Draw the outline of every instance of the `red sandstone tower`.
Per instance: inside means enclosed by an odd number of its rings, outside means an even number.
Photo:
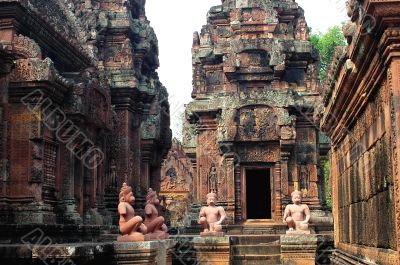
[[[317,68],[318,62],[318,54],[309,42],[309,31],[302,10],[295,1],[232,1],[226,0],[219,6],[211,7],[207,17],[208,23],[202,28],[200,33],[194,33],[192,50],[193,56],[193,101],[188,106],[186,112],[187,123],[184,134],[184,147],[196,166],[197,173],[193,180],[195,203],[205,203],[204,199],[215,184],[220,204],[225,206],[230,224],[238,224],[253,220],[268,220],[269,223],[278,224],[282,223],[282,210],[289,201],[291,192],[298,189],[303,192],[304,200],[315,213],[325,205],[323,166],[329,146],[327,139],[318,131],[316,118],[317,108],[321,99]]]
[[[119,187],[125,182],[137,188],[135,192],[139,205],[144,202],[144,195],[151,183],[158,183],[161,162],[171,146],[171,132],[169,128],[169,113],[168,94],[165,87],[161,84],[155,70],[159,67],[157,40],[154,32],[145,16],[145,1],[139,0],[126,1],[116,0],[86,1],[0,1],[0,125],[0,224],[109,224],[115,213]],[[92,147],[101,155],[96,158],[84,156]]]

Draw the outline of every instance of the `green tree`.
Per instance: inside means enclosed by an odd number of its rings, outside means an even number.
[[[310,40],[314,48],[318,49],[320,56],[320,64],[319,75],[322,82],[326,79],[327,72],[330,64],[331,59],[333,55],[335,47],[340,46],[346,46],[347,44],[346,40],[343,34],[340,26],[336,25],[329,28],[327,32],[324,34],[320,32],[312,33],[311,31]]]
[[[326,160],[324,166],[324,173],[325,181],[324,186],[325,184],[326,199],[326,203],[329,208],[332,209],[332,196],[329,181],[330,168],[329,167],[329,160]]]

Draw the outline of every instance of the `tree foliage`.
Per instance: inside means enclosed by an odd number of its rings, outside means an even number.
[[[326,199],[326,203],[328,207],[328,208],[332,209],[332,197],[329,180],[330,169],[329,166],[329,160],[326,160],[324,166],[324,177],[325,181],[324,186],[325,184]]]
[[[314,48],[318,49],[320,56],[320,66],[319,73],[321,81],[325,81],[330,62],[334,52],[335,47],[340,46],[346,46],[347,44],[346,40],[342,32],[341,27],[339,25],[328,28],[328,30],[324,35],[320,32],[312,33],[311,31],[310,40]]]

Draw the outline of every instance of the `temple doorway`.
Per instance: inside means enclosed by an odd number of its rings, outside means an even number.
[[[272,219],[271,204],[271,177],[270,170],[267,168],[263,169],[246,169],[245,174],[246,196],[245,194],[246,214],[246,219]]]

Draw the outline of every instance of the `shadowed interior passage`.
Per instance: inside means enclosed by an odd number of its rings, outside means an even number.
[[[271,219],[271,194],[270,175],[270,171],[267,169],[261,170],[248,169],[246,172],[246,190],[247,212],[247,219]]]

